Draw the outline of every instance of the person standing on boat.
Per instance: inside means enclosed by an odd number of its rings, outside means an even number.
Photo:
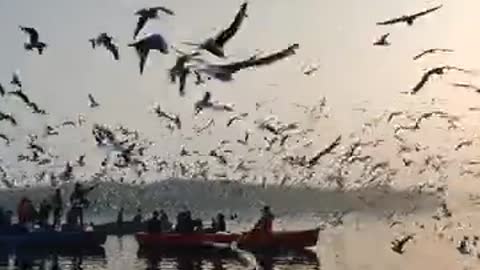
[[[79,219],[80,225],[83,229],[84,224],[83,209],[89,206],[89,202],[86,198],[89,192],[90,192],[98,186],[96,185],[86,188],[84,188],[80,183],[76,183],[75,186],[74,190],[70,198],[70,201],[72,206],[72,210],[77,220]]]
[[[54,228],[60,225],[61,225],[61,218],[63,211],[63,201],[60,187],[55,190],[55,193],[52,198],[51,202],[53,210],[53,226]]]
[[[20,225],[24,225],[30,227],[33,223],[37,214],[35,209],[31,201],[31,200],[26,197],[23,197],[18,206],[17,211],[18,218],[18,222]]]
[[[123,223],[124,209],[125,208],[121,207],[118,212],[117,217],[117,221],[116,219],[117,226],[122,226]]]
[[[51,206],[47,200],[45,198],[40,204],[38,217],[38,221],[40,226],[45,227],[48,225],[48,222],[51,210]]]
[[[262,210],[262,215],[261,217],[257,222],[254,227],[254,230],[263,231],[261,232],[271,233],[273,229],[273,222],[275,218],[269,206],[264,206]]]

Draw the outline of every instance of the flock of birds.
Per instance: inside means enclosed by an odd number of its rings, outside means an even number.
[[[160,104],[154,104],[152,113],[167,123],[166,127],[173,133],[177,132],[186,143],[180,146],[178,154],[171,156],[148,155],[148,150],[154,146],[154,141],[143,138],[141,132],[122,126],[116,127],[95,123],[90,127],[95,144],[106,153],[100,164],[98,171],[88,176],[91,180],[136,183],[145,183],[146,176],[150,171],[157,180],[162,173],[167,177],[246,180],[251,178],[265,187],[271,182],[283,185],[317,182],[341,189],[370,186],[382,186],[391,184],[402,170],[411,170],[418,164],[417,176],[429,171],[438,174],[440,179],[444,179],[448,163],[446,155],[428,152],[429,147],[418,143],[410,143],[404,134],[420,130],[423,122],[432,118],[447,121],[449,130],[461,129],[459,117],[440,110],[414,114],[408,111],[389,111],[365,124],[361,134],[365,135],[382,124],[393,127],[392,132],[400,164],[386,160],[379,160],[375,149],[385,144],[387,138],[362,139],[356,134],[335,136],[318,150],[314,150],[318,136],[314,128],[303,128],[301,122],[285,122],[274,116],[253,120],[257,133],[245,128],[237,140],[221,140],[211,149],[205,152],[189,148],[186,144],[195,140],[182,134],[184,127],[180,115],[166,111]],[[163,6],[146,8],[137,11],[138,20],[133,33],[134,41],[127,45],[138,53],[139,61],[139,73],[143,74],[148,56],[153,50],[168,56],[173,48],[177,55],[176,64],[168,70],[171,84],[178,82],[179,95],[184,96],[188,76],[194,76],[196,85],[205,84],[212,79],[222,82],[232,82],[234,74],[242,70],[273,64],[294,55],[301,46],[296,43],[264,56],[255,54],[243,60],[227,63],[211,63],[202,57],[206,52],[223,61],[229,57],[224,47],[238,32],[247,16],[248,2],[243,2],[231,23],[219,33],[200,42],[183,42],[193,49],[187,53],[173,46],[159,33],[149,34],[137,38],[147,23],[162,16],[176,16],[174,11]],[[75,169],[86,166],[88,158],[86,154],[79,154],[76,160],[66,161],[60,172],[51,167],[60,158],[41,142],[41,138],[61,135],[61,128],[70,127],[78,128],[86,125],[87,119],[82,115],[77,119],[46,126],[43,135],[32,134],[27,137],[26,151],[17,155],[18,162],[30,162],[39,169],[35,175],[36,182],[54,185],[79,179]],[[238,112],[233,104],[224,103],[214,99],[210,91],[206,91],[201,99],[194,103],[194,115],[202,114],[205,110],[228,114],[224,127],[232,128],[252,117],[252,112]],[[0,84],[0,98],[16,97],[35,114],[46,116],[48,112],[35,102],[25,93],[19,72],[14,72],[10,84],[14,89],[10,91]],[[407,93],[415,96],[433,76],[440,76],[451,70],[474,75],[472,70],[447,65],[430,68]],[[329,118],[327,99],[323,98],[313,105],[291,104],[303,112],[310,123]],[[121,50],[112,36],[105,32],[87,40],[93,49],[103,48],[110,52],[114,60],[120,61]],[[48,50],[48,44],[40,39],[39,31],[32,27],[20,26],[20,30],[28,34],[29,39],[24,48],[42,55]],[[412,26],[416,20],[442,9],[441,5],[416,13],[376,23],[382,26],[403,23]],[[8,167],[0,158],[0,180],[6,188],[13,188],[23,185],[21,179],[11,175]],[[193,127],[194,135],[198,136],[212,129],[217,123],[213,117],[205,122]],[[22,124],[13,115],[0,109],[0,122],[5,122],[15,128]],[[416,60],[437,53],[453,53],[452,49],[432,48],[421,52],[412,58]],[[393,242],[393,251],[403,254],[403,247],[414,235],[408,235]],[[471,166],[480,165],[478,161],[470,160],[462,163],[462,173],[480,177],[479,173],[469,170]],[[475,139],[463,139],[453,147],[453,151],[460,151],[464,148],[473,145]],[[388,32],[372,44],[376,46],[391,46]],[[467,83],[453,83],[454,87],[467,88],[480,93],[480,88]],[[88,100],[90,109],[98,109],[102,105],[89,93]],[[0,138],[7,148],[14,140],[5,133],[0,131]],[[274,100],[256,102],[257,113]],[[302,72],[308,77],[317,71],[319,67],[312,67]],[[28,179],[29,175],[23,175],[22,179]],[[325,156],[333,157],[326,162]],[[323,164],[320,172],[318,164]],[[134,171],[133,176],[127,174]]]

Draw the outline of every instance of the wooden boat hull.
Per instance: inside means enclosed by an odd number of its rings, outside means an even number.
[[[27,247],[30,248],[55,248],[78,247],[76,248],[85,247],[97,247],[103,245],[106,240],[106,234],[95,232],[67,232],[45,231],[43,232],[30,232],[10,234],[2,234],[0,231],[0,246],[10,248],[8,247],[23,248]]]
[[[174,233],[161,233],[151,234],[142,232],[135,235],[137,241],[141,247],[179,247],[194,248],[211,247],[217,245],[229,245],[239,238],[239,234],[225,234],[203,233],[190,233],[186,234]]]

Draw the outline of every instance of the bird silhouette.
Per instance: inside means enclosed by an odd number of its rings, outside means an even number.
[[[12,74],[12,78],[10,82],[10,84],[17,86],[18,88],[22,88],[22,82],[20,78],[19,72],[17,71]]]
[[[114,59],[118,61],[120,59],[118,46],[113,42],[113,37],[104,32],[99,34],[96,38],[88,39],[91,44],[93,49],[95,49],[97,45],[98,46],[102,46],[106,48],[112,55]]]
[[[243,119],[247,117],[248,115],[248,113],[240,113],[242,114],[238,114],[233,116],[228,119],[226,126],[229,127],[236,121],[242,120]]]
[[[195,57],[199,56],[201,52],[193,52],[189,54],[183,52],[177,49],[175,49],[178,54],[177,59],[175,65],[169,69],[170,83],[175,83],[178,76],[179,79],[179,93],[182,97],[185,93],[186,81],[188,76],[191,72],[190,68],[191,67],[187,66],[189,62],[195,59]]]
[[[168,54],[169,52],[168,45],[166,41],[161,34],[150,34],[135,42],[128,45],[129,47],[133,47],[135,48],[140,59],[140,65],[139,63],[140,70],[140,74],[143,74],[145,63],[149,54],[150,50],[156,50],[164,54]]]
[[[415,94],[423,88],[428,81],[433,75],[437,75],[441,76],[441,75],[445,74],[445,72],[450,70],[454,70],[466,73],[472,73],[471,71],[460,68],[459,68],[452,66],[443,66],[439,67],[436,67],[429,70],[424,74],[419,82],[414,86],[410,92],[410,94],[414,95]]]
[[[235,17],[233,21],[229,26],[229,27],[223,30],[218,34],[214,37],[209,38],[202,43],[183,42],[187,45],[197,46],[201,49],[205,50],[218,57],[223,58],[225,57],[224,47],[227,42],[234,37],[240,28],[246,16],[247,9],[248,3],[244,2],[241,6]]]
[[[374,46],[387,46],[391,45],[389,41],[386,39],[389,37],[390,33],[385,33],[387,34],[382,35],[378,40],[373,43]]]
[[[12,126],[16,126],[17,125],[17,121],[16,120],[11,114],[2,112],[0,110],[0,121],[8,121],[10,122]]]
[[[88,95],[89,105],[90,108],[94,108],[99,106],[100,105],[95,99],[92,94],[89,93]]]
[[[169,15],[174,15],[173,11],[167,8],[160,6],[156,7],[144,8],[135,12],[135,15],[139,16],[137,24],[135,29],[133,38],[135,39],[141,30],[150,19],[156,19],[159,17],[159,13],[157,12],[161,11],[166,14]]]
[[[179,116],[168,113],[162,110],[160,105],[156,105],[154,108],[154,111],[157,116],[161,118],[165,118],[170,121],[174,123],[177,128],[177,129],[181,129],[182,125],[182,123]]]
[[[29,35],[29,43],[25,43],[23,47],[27,50],[30,50],[37,49],[37,50],[40,56],[41,55],[46,47],[47,47],[47,44],[39,41],[39,35],[37,30],[31,27],[19,26],[21,30]]]
[[[197,69],[197,72],[204,73],[217,79],[221,81],[233,81],[233,74],[243,69],[246,69],[251,67],[269,65],[295,54],[295,51],[299,48],[299,44],[293,44],[287,48],[278,52],[260,58],[252,57],[246,60],[232,63],[228,64],[209,64],[205,67]]]
[[[452,83],[452,86],[460,88],[470,89],[475,91],[476,93],[480,93],[480,87],[476,86],[472,84],[466,83]]]
[[[432,48],[433,49],[429,49],[425,50],[413,57],[413,60],[417,60],[421,58],[426,55],[431,54],[433,54],[439,52],[445,52],[447,53],[454,52],[454,51],[450,49]]]
[[[404,247],[406,243],[413,239],[414,235],[412,234],[410,234],[399,239],[395,239],[395,240],[391,242],[392,246],[391,249],[395,252],[401,254],[405,253],[404,252]]]
[[[194,106],[195,114],[197,114],[207,108],[210,108],[214,110],[221,111],[233,111],[233,106],[229,104],[224,104],[217,101],[213,102],[211,99],[211,93],[208,91],[206,91],[202,99],[196,102]]]
[[[6,145],[9,146],[11,142],[10,138],[6,135],[2,133],[0,133],[0,139],[3,139],[4,140]]]
[[[13,91],[9,91],[8,94],[11,95],[15,96],[19,98],[28,106],[30,104],[30,100],[28,96],[20,89]]]
[[[390,25],[400,23],[405,23],[410,26],[413,25],[414,21],[420,17],[424,16],[437,10],[444,6],[443,5],[439,5],[437,6],[414,14],[408,15],[403,15],[403,16],[388,20],[376,23],[378,24],[376,25]]]

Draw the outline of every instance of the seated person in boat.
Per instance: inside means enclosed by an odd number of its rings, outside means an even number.
[[[23,197],[19,204],[17,208],[18,223],[21,225],[25,225],[29,227],[34,224],[33,223],[36,218],[37,214],[37,213],[35,209],[31,200],[26,197]]]
[[[160,213],[160,218],[161,228],[162,232],[170,232],[172,229],[172,224],[169,220],[168,215],[164,212],[166,211],[161,210]]]
[[[55,227],[60,225],[61,223],[61,218],[63,210],[63,201],[60,188],[55,189],[55,193],[52,197],[51,199],[51,203],[53,211],[53,226]]]
[[[132,221],[137,224],[142,223],[143,219],[142,214],[142,210],[143,209],[139,208],[138,207],[137,212]]]
[[[152,217],[148,222],[147,227],[147,231],[150,233],[158,233],[162,232],[162,225],[159,219],[159,212],[155,210]]]
[[[261,217],[257,222],[254,227],[254,230],[270,233],[272,232],[273,226],[274,216],[269,206],[265,206],[262,210],[262,215]]]
[[[199,219],[192,220],[191,213],[188,209],[187,211],[181,212],[177,215],[177,224],[175,230],[176,232],[183,233],[191,233],[197,231],[202,231],[203,227],[202,221]]]
[[[40,226],[45,227],[48,225],[48,222],[51,210],[51,206],[45,198],[41,203],[39,209],[38,218],[38,222]]]
[[[208,228],[204,231],[208,233],[226,232],[226,224],[224,215],[222,213],[218,213],[216,217],[212,219],[212,223],[211,228]]]

